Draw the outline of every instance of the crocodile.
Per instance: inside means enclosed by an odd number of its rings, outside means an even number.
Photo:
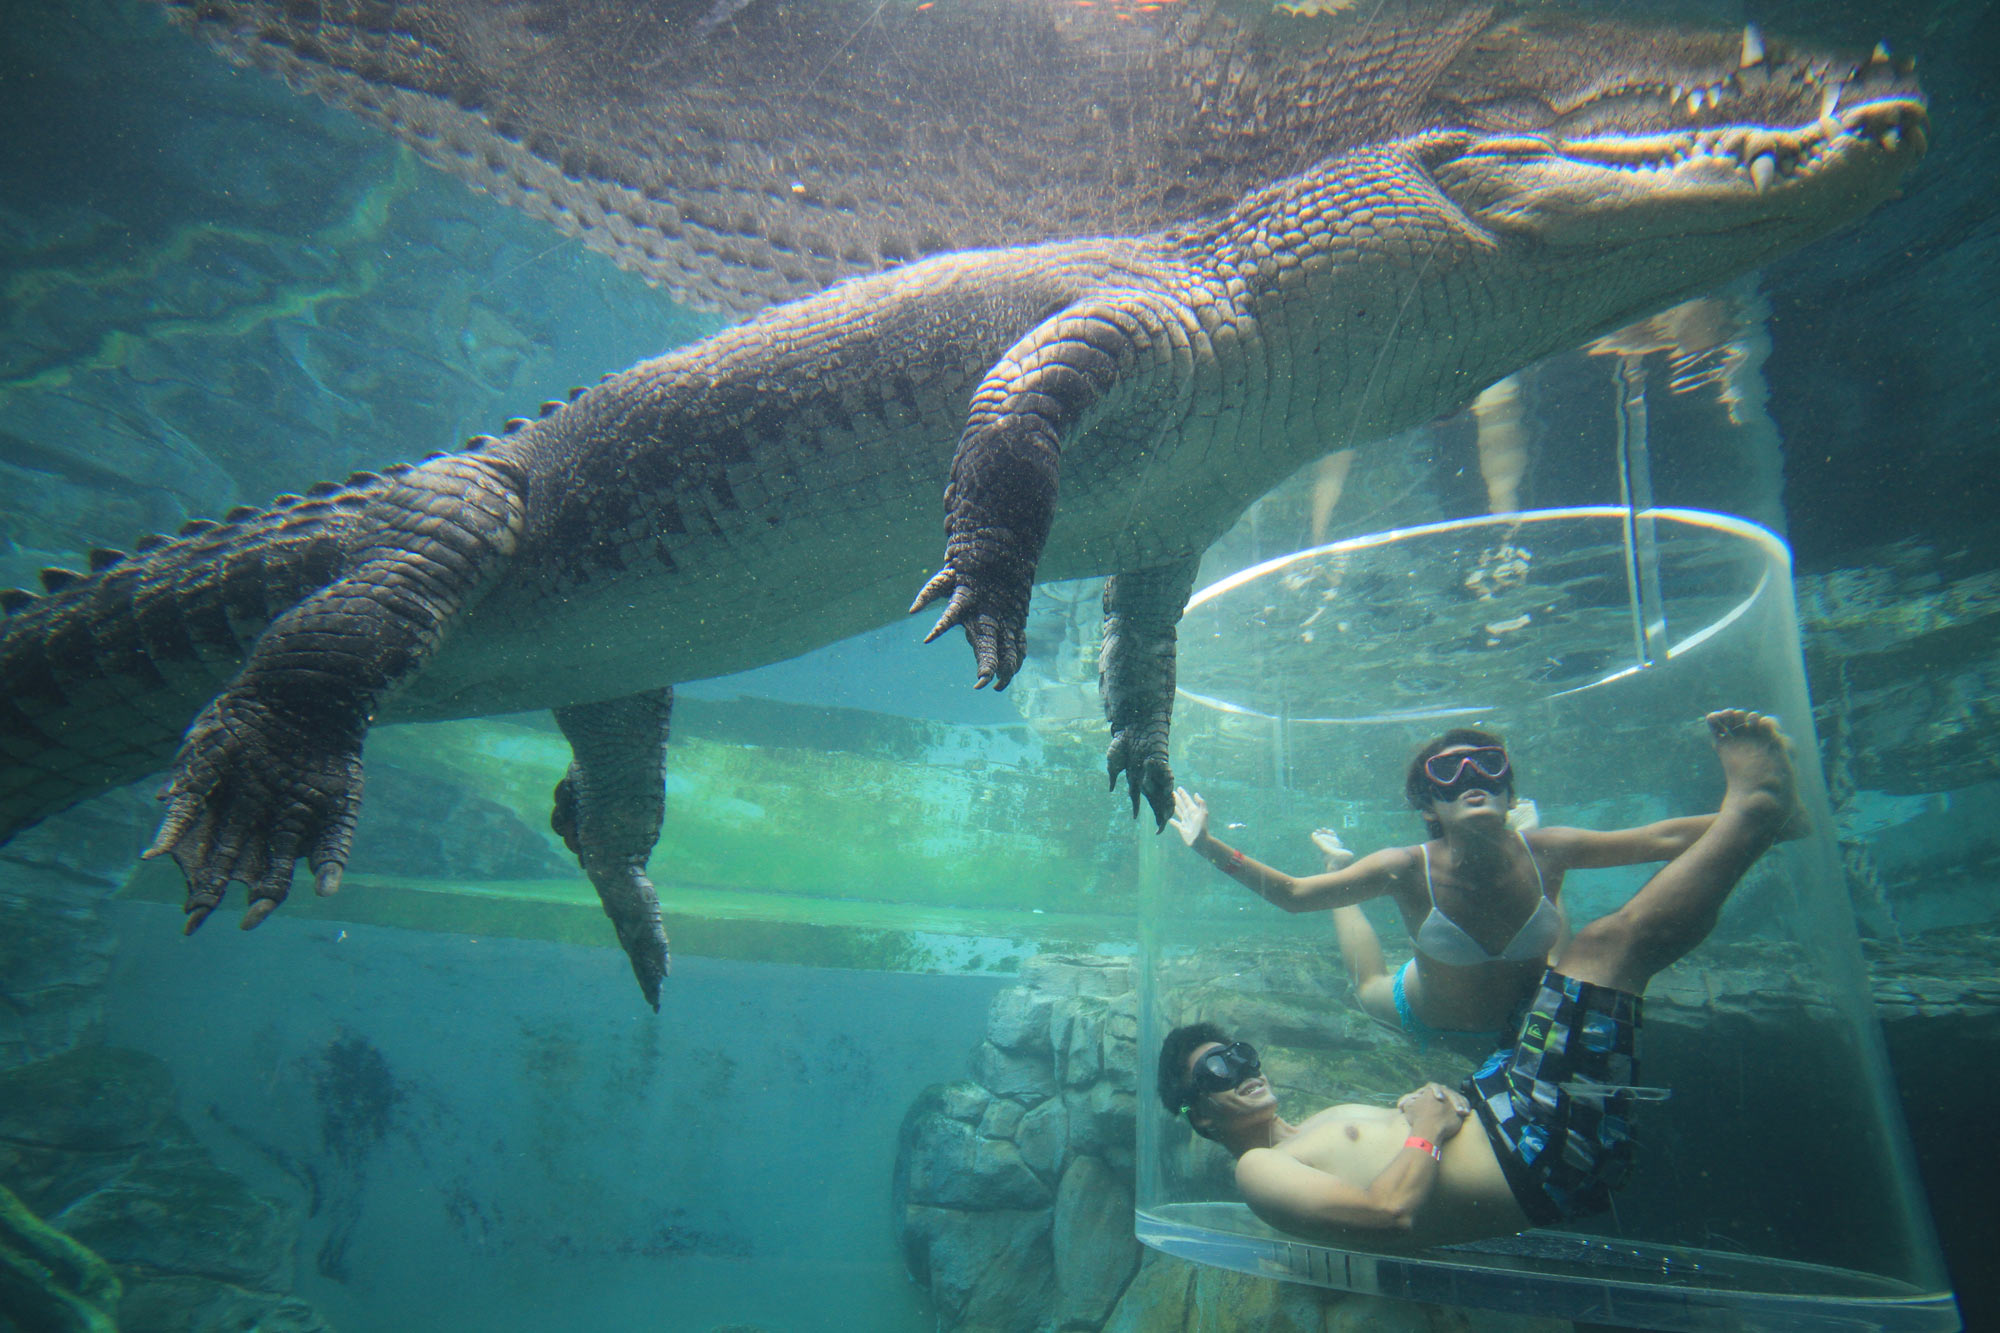
[[[1306,461],[1449,413],[1516,368],[1683,299],[1858,218],[1888,197],[1927,144],[1928,115],[1909,70],[1880,51],[1856,65],[1777,55],[1749,31],[1679,42],[1713,60],[1712,81],[1690,88],[1621,80],[1574,99],[1468,98],[1456,122],[1340,151],[1203,219],[1154,231],[946,253],[840,283],[617,374],[459,451],[357,475],[89,557],[89,571],[45,570],[42,593],[0,593],[0,836],[167,765],[166,814],[149,855],[170,855],[187,879],[186,929],[195,930],[241,882],[250,929],[284,901],[301,858],[320,894],[338,890],[361,797],[363,741],[371,724],[550,708],[574,753],[555,794],[553,821],[598,892],[647,1000],[657,1009],[669,952],[646,862],[660,829],[672,685],[796,655],[926,605],[971,642],[977,683],[1003,689],[1021,665],[1032,583],[1106,574],[1101,672],[1111,782],[1163,823],[1172,805],[1168,747],[1177,624],[1202,552],[1255,499]],[[935,567],[938,495],[945,508],[944,561]]]

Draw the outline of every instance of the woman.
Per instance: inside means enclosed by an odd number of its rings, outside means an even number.
[[[1295,878],[1256,861],[1208,834],[1208,809],[1200,796],[1176,788],[1173,824],[1189,847],[1267,900],[1293,913],[1333,908],[1339,942],[1363,1007],[1374,1018],[1423,1040],[1455,1031],[1489,1035],[1513,1019],[1568,930],[1559,903],[1567,871],[1667,861],[1682,853],[1711,825],[1714,815],[1687,817],[1607,832],[1573,828],[1514,829],[1507,818],[1515,806],[1514,772],[1501,738],[1484,731],[1461,727],[1424,745],[1408,768],[1405,793],[1432,835],[1422,845],[1384,849],[1356,860],[1324,829],[1314,837],[1329,861],[1327,873]],[[1394,898],[1415,945],[1416,955],[1390,977],[1373,930],[1354,905],[1385,894]]]

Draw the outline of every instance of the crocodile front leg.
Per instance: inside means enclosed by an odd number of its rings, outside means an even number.
[[[255,927],[286,898],[298,856],[306,856],[321,895],[338,890],[363,790],[361,752],[367,728],[384,699],[427,665],[455,617],[477,599],[514,551],[523,523],[525,480],[510,461],[474,454],[448,456],[400,475],[370,502],[344,575],[279,616],[263,634],[239,674],[191,725],[162,796],[169,808],[147,857],[170,854],[187,880],[187,932],[198,928],[237,880],[250,890],[242,928]]]
[[[1079,434],[1110,389],[1129,375],[1145,353],[1164,345],[1165,320],[1142,299],[1107,298],[1073,306],[1043,322],[1011,348],[979,386],[955,455],[946,492],[946,564],[922,589],[911,608],[912,614],[947,596],[947,605],[925,641],[933,641],[955,625],[963,627],[976,655],[977,687],[1005,688],[1024,660],[1026,615],[1035,571],[1055,513],[1060,455],[1065,441]]]
[[[1173,808],[1174,781],[1168,759],[1168,738],[1176,684],[1177,624],[1190,594],[1199,564],[1198,556],[1179,563],[1120,574],[1106,581],[1103,596],[1104,621],[1100,660],[1100,695],[1113,736],[1107,754],[1108,775],[1114,790],[1120,773],[1125,773],[1135,819],[1142,794],[1156,817],[1157,831],[1164,828]]]
[[[644,872],[662,826],[664,807],[664,765],[672,698],[671,687],[602,702],[556,709],[553,715],[572,748],[573,762],[555,790],[552,824],[591,879],[649,1004],[658,1012],[662,979],[670,972],[671,962],[655,887]]]

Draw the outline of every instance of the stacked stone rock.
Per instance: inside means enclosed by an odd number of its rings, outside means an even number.
[[[905,1116],[894,1184],[903,1251],[913,1276],[931,1289],[944,1328],[974,1330],[1099,1329],[1128,1284],[1140,1260],[1131,1225],[1137,1019],[1131,967],[1121,960],[1038,958],[1024,967],[1021,983],[995,997],[984,1038],[972,1056],[973,1078],[931,1087]]]

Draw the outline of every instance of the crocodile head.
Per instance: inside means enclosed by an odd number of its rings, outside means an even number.
[[[1926,146],[1927,116],[1910,68],[1880,48],[1858,61],[1785,48],[1750,27],[1735,35],[1644,28],[1539,13],[1484,34],[1439,81],[1438,119],[1455,126],[1427,137],[1419,156],[1437,184],[1473,221],[1518,253],[1547,246],[1547,262],[1584,274],[1592,250],[1629,271],[1657,249],[1661,263],[1717,275],[1753,265],[1835,228],[1882,202]]]

